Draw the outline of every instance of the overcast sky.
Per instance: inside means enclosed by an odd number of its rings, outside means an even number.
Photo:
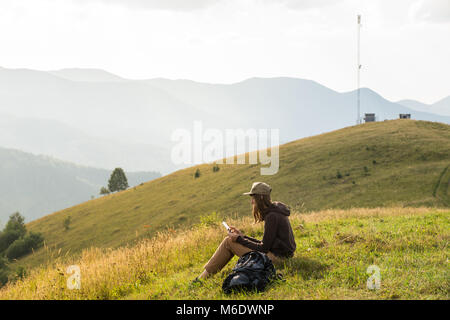
[[[361,48],[361,86],[371,88],[390,100],[415,99],[429,104],[450,95],[450,0],[238,0],[0,0],[0,66],[12,68],[25,68],[49,70],[71,67],[101,68],[124,77],[135,79],[161,77],[175,79],[179,78],[218,83],[232,83],[252,77],[288,76],[311,79],[338,91],[348,91],[356,88],[356,14],[362,13]]]

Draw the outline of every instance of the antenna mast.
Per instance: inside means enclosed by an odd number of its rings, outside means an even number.
[[[360,60],[360,39],[361,19],[361,15],[357,15],[357,25],[358,23],[357,30],[357,122],[355,123],[359,124],[361,123],[360,112],[360,71],[361,67]]]

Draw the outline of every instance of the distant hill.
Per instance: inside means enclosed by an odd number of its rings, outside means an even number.
[[[125,81],[127,80],[118,76],[108,72],[100,69],[72,68],[68,68],[59,70],[51,71],[48,72],[64,79],[75,81],[94,82],[116,82]]]
[[[281,146],[280,151],[280,168],[278,174],[271,176],[260,176],[260,165],[219,165],[219,172],[212,171],[212,163],[184,169],[129,190],[97,199],[52,214],[27,224],[30,230],[42,232],[49,247],[59,249],[63,255],[68,251],[75,253],[87,247],[115,247],[129,243],[140,237],[148,237],[167,227],[185,227],[199,221],[199,217],[216,211],[222,216],[242,216],[250,214],[249,199],[241,194],[248,191],[253,181],[265,181],[273,186],[273,199],[287,203],[296,211],[303,212],[332,208],[375,207],[403,206],[408,207],[430,206],[450,207],[449,187],[450,177],[450,126],[438,123],[408,120],[396,120],[352,126],[328,133],[298,140]],[[30,266],[46,261],[46,251],[40,250],[20,262]],[[66,232],[62,226],[63,219],[70,215],[72,219],[71,229]],[[199,178],[194,178],[194,172],[198,169],[201,174]]]
[[[396,103],[412,109],[417,111],[426,112],[431,112],[431,108],[430,105],[414,100],[404,99],[406,100],[401,100],[396,102]]]
[[[396,102],[396,103],[412,109],[414,110],[433,113],[446,116],[450,116],[450,96],[447,97],[442,99],[433,104],[429,105],[424,103],[413,100],[403,100]]]
[[[314,81],[310,80],[282,77],[278,78],[253,78],[237,83],[227,85],[221,84],[208,84],[185,80],[152,79],[146,82],[167,92],[179,99],[189,104],[208,112],[222,120],[229,126],[239,128],[280,128],[281,139],[285,142],[356,124],[356,91],[340,93],[330,89]],[[450,124],[450,117],[441,116],[426,112],[418,112],[398,104],[388,101],[374,91],[367,88],[361,88],[361,117],[366,113],[375,113],[379,121],[399,118],[399,113],[411,113],[413,119],[419,120],[434,121]]]
[[[431,108],[432,109],[434,113],[450,116],[450,96],[440,100],[432,105]]]
[[[136,144],[154,146],[160,149],[165,149],[163,159],[170,159],[170,150],[168,146],[173,130],[183,127],[187,122],[190,126],[199,114],[197,109],[178,100],[164,91],[144,83],[132,81],[115,82],[81,81],[74,81],[61,78],[50,73],[25,69],[2,69],[0,71],[0,113],[18,117],[53,120],[83,132],[87,135],[128,144]],[[23,135],[33,136],[35,132],[31,130],[24,130]],[[155,149],[152,156],[159,157],[159,152]],[[140,156],[132,154],[128,157],[136,157]],[[126,153],[125,151],[118,148],[119,152]],[[50,126],[47,131],[52,131]],[[149,165],[148,170],[153,170]]]
[[[62,160],[91,167],[98,167],[111,170],[117,167],[121,167],[128,171],[155,171],[166,173],[173,171],[174,167],[170,161],[169,148],[160,147],[146,143],[132,143],[125,141],[118,141],[114,139],[91,136],[78,129],[55,120],[29,117],[19,117],[0,113],[0,147],[17,149],[36,154],[51,155]]]
[[[17,211],[25,216],[27,222],[43,216],[52,212],[89,200],[91,196],[98,197],[100,188],[107,185],[111,172],[107,170],[81,166],[44,156],[39,156],[11,149],[0,148],[0,222],[5,223],[8,219],[9,215]],[[158,172],[126,172],[130,187],[160,177]]]

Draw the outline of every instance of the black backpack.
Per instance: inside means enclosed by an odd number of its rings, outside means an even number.
[[[251,251],[240,257],[232,271],[225,279],[222,286],[223,291],[228,295],[234,291],[254,290],[262,292],[270,281],[277,277],[274,265],[270,259],[266,254],[256,251]]]

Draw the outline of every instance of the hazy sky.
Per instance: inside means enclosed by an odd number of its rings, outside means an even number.
[[[19,67],[46,70],[74,67],[100,68],[131,79],[162,77],[174,79],[181,78],[218,83],[232,83],[251,77],[290,76],[311,79],[338,91],[353,90],[356,86],[356,14],[362,13],[361,48],[362,86],[371,88],[390,100],[409,98],[430,104],[450,94],[450,0],[344,0],[340,1],[322,0],[0,0],[0,66],[14,68]]]

